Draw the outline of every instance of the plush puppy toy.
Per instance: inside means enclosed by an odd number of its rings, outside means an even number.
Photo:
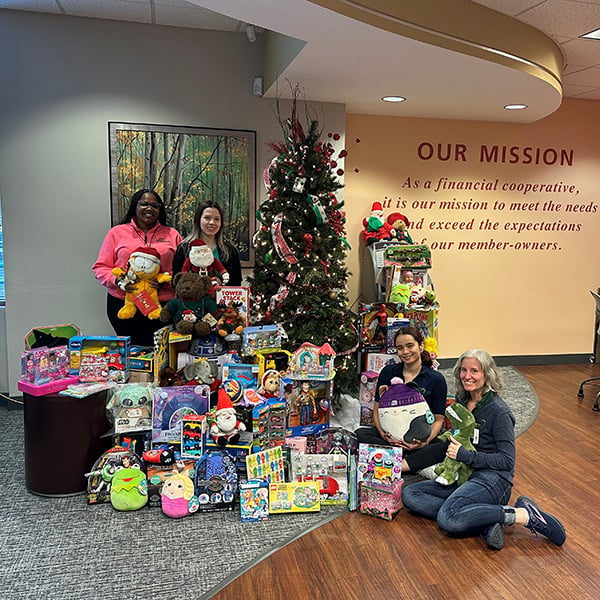
[[[117,285],[125,291],[125,304],[117,314],[118,318],[123,319],[133,318],[138,309],[150,319],[159,319],[161,308],[158,297],[158,292],[152,281],[160,284],[171,281],[171,274],[160,272],[160,255],[156,249],[148,247],[139,247],[131,254],[126,268],[114,268],[112,272],[117,279]]]
[[[447,407],[445,413],[451,424],[451,429],[437,437],[442,441],[449,441],[451,436],[460,443],[468,450],[475,450],[472,441],[477,424],[473,415],[466,407],[458,403],[453,403]],[[450,485],[456,481],[459,486],[468,480],[474,469],[463,462],[450,458],[446,456],[443,462],[435,467],[435,471],[438,476],[435,481],[443,485]]]

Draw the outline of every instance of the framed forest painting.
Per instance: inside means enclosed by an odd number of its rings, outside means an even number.
[[[155,190],[164,200],[169,225],[177,228],[183,237],[192,232],[194,211],[198,203],[211,199],[217,202],[223,209],[225,225],[223,233],[225,238],[239,250],[242,267],[254,266],[251,242],[255,227],[255,176],[256,134],[252,131],[230,130],[109,122],[109,129],[112,225],[120,223],[128,209],[131,197],[137,190],[144,188]]]

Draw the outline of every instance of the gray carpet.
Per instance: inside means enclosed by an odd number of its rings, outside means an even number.
[[[0,597],[4,600],[89,600],[151,600],[168,597],[209,598],[240,573],[291,541],[343,513],[345,509],[337,507],[324,507],[320,514],[274,515],[266,522],[241,524],[238,512],[198,514],[182,519],[169,519],[158,509],[146,509],[132,513],[117,512],[109,505],[88,506],[83,495],[64,498],[45,498],[28,493],[24,484],[23,412],[0,406],[0,440],[2,451],[0,458],[0,541],[2,552],[0,567]],[[512,368],[503,367],[507,390],[504,395],[516,414],[520,434],[533,422],[539,409],[537,396],[525,378]]]

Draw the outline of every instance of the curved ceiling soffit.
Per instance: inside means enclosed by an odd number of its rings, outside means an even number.
[[[468,0],[434,0],[409,2],[392,0],[307,0],[316,5],[369,25],[401,36],[505,66],[537,78],[551,86],[562,96],[562,84],[561,77],[564,61],[560,48],[554,41],[533,27]]]

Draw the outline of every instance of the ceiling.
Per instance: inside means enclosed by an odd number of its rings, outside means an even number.
[[[257,36],[265,36],[264,96],[289,95],[286,80],[299,83],[308,100],[346,103],[346,112],[417,117],[531,122],[549,115],[560,106],[562,96],[600,101],[600,40],[582,40],[578,36],[600,27],[600,0],[452,0],[433,0],[398,3],[394,0],[285,0],[205,0],[0,0],[0,9],[12,9],[71,16],[119,20],[159,25],[226,31],[247,35],[247,24],[254,25]],[[406,102],[392,104],[381,102],[382,95],[405,95]],[[506,111],[503,106],[510,103],[524,103],[529,107],[522,111]],[[518,37],[534,40],[535,44],[514,45]]]

